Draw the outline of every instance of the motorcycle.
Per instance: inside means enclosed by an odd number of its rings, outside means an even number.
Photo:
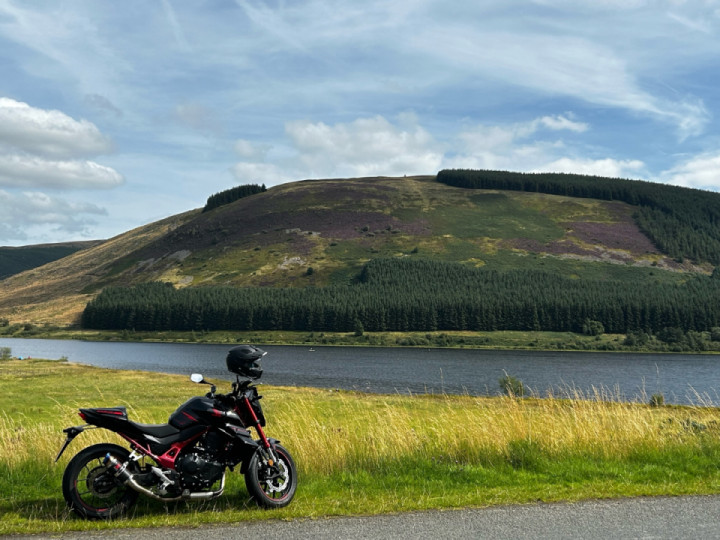
[[[224,493],[226,469],[232,471],[239,465],[249,494],[260,507],[277,508],[289,505],[297,489],[297,471],[291,455],[277,440],[266,437],[263,427],[267,424],[259,401],[261,397],[254,383],[263,373],[259,363],[266,352],[256,347],[244,345],[230,349],[226,359],[227,369],[237,376],[230,393],[222,394],[200,374],[191,374],[191,381],[211,386],[207,395],[192,397],[171,414],[167,424],[142,424],[130,420],[125,407],[80,408],[78,413],[86,424],[65,428],[66,439],[54,462],[57,462],[73,440],[85,430],[101,428],[114,432],[129,443],[130,449],[111,443],[94,444],[82,450],[71,459],[64,472],[62,483],[63,494],[69,508],[84,519],[112,519],[123,515],[133,506],[140,494],[165,502],[185,500],[208,500],[217,498]],[[250,427],[256,431],[258,439],[252,437]]]

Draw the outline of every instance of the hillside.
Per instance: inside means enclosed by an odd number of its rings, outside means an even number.
[[[642,230],[662,252],[678,260],[704,261],[716,265],[720,265],[720,193],[644,181],[561,173],[523,173],[487,170],[443,170],[438,173],[437,181],[453,186],[474,189],[495,189],[534,192],[575,197],[626,202],[634,207],[634,220]]]
[[[525,192],[458,188],[436,182],[434,176],[421,177],[312,180],[284,184],[204,213],[195,210],[131,231],[92,248],[0,282],[0,316],[14,321],[76,323],[85,304],[107,285],[129,285],[161,280],[181,287],[210,285],[315,287],[352,282],[370,259],[405,257],[464,263],[476,268],[544,270],[572,278],[621,279],[631,277],[649,282],[678,282],[686,272],[710,272],[713,266],[682,263],[664,254],[641,232],[633,218],[635,207],[623,202]]]
[[[373,258],[414,255],[495,267],[535,266],[542,263],[521,256],[551,256],[570,261],[595,261],[680,270],[694,267],[677,263],[658,251],[632,220],[633,207],[623,203],[494,190],[465,190],[438,184],[433,177],[416,178],[378,178],[308,181],[286,184],[198,216],[114,264],[113,283],[134,283],[155,280],[171,281],[180,286],[214,284],[249,286],[302,286],[344,282],[358,273],[364,263]]]
[[[51,244],[36,245],[17,247],[0,247],[0,280],[8,277],[62,258],[78,251],[101,243],[101,241],[90,241],[86,242],[74,242]]]
[[[61,259],[10,277],[0,281],[0,316],[14,322],[51,323],[64,325],[75,323],[86,304],[94,295],[84,290],[108,275],[109,268],[117,258],[133,251],[171,230],[191,217],[196,212],[189,212],[135,229],[89,248],[74,253]]]

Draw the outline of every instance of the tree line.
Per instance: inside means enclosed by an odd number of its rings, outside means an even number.
[[[443,170],[438,173],[437,181],[451,186],[475,189],[492,189],[534,192],[574,197],[621,201],[639,208],[634,215],[637,224],[662,252],[680,261],[687,259],[698,262],[709,262],[715,265],[720,264],[720,193],[642,181],[560,173],[526,173],[486,170]]]
[[[583,331],[588,320],[599,322],[607,333],[624,333],[635,331],[657,333],[666,328],[678,328],[684,331],[705,331],[720,326],[720,278],[700,275],[691,276],[683,283],[658,283],[651,285],[646,281],[578,280],[543,271],[500,271],[469,267],[464,264],[405,258],[373,260],[365,264],[355,284],[320,288],[208,287],[176,289],[168,283],[151,283],[130,287],[108,287],[85,307],[81,322],[85,328],[147,331],[176,330],[280,330],[348,332],[369,331],[502,330]]]
[[[214,194],[209,197],[202,212],[206,212],[221,206],[228,204],[245,197],[266,191],[266,185],[248,184],[245,185],[238,186]]]

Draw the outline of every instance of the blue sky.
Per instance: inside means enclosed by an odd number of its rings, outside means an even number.
[[[301,179],[434,173],[443,168],[485,168],[524,171],[558,171],[642,179],[718,191],[720,187],[720,130],[716,121],[720,106],[720,1],[602,0],[587,2],[565,0],[454,2],[429,0],[377,1],[141,0],[71,0],[37,1],[0,0],[0,246],[112,237],[143,224],[201,206],[211,194],[244,183],[278,184]]]

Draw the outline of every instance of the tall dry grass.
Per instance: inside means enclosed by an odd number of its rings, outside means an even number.
[[[643,450],[661,451],[669,446],[695,444],[699,432],[717,432],[720,415],[717,409],[706,407],[652,407],[642,404],[615,401],[612,392],[600,390],[587,397],[576,391],[542,398],[484,397],[429,395],[375,395],[302,388],[265,388],[263,402],[268,419],[267,434],[279,439],[292,451],[302,473],[316,475],[351,470],[366,470],[407,459],[487,465],[514,459],[512,453],[529,446],[549,457],[581,455],[598,459],[621,459]],[[167,387],[162,397],[153,393],[153,376],[135,374],[132,378],[108,385],[95,384],[87,393],[98,395],[79,398],[69,389],[64,397],[49,397],[45,407],[33,412],[33,398],[29,394],[27,412],[0,412],[0,463],[11,468],[27,462],[51,463],[63,440],[62,428],[83,422],[76,415],[77,407],[125,404],[135,421],[160,423],[198,387],[185,384],[184,378],[173,377],[183,383],[174,388]],[[122,443],[121,439],[104,430],[87,430],[71,445],[63,461],[87,444],[106,441]],[[123,388],[131,395],[129,400],[123,399]],[[132,380],[132,392],[126,385]]]
[[[643,451],[659,452],[674,445],[696,444],[698,432],[717,431],[720,415],[716,409],[699,407],[681,408],[653,408],[642,404],[607,401],[577,394],[559,397],[536,398],[447,396],[376,396],[302,389],[298,390],[273,390],[269,397],[274,432],[298,457],[298,462],[307,474],[320,474],[355,469],[371,469],[385,463],[414,459],[482,465],[490,465],[517,460],[516,454],[530,448],[550,458],[575,455],[599,459],[623,459]]]

